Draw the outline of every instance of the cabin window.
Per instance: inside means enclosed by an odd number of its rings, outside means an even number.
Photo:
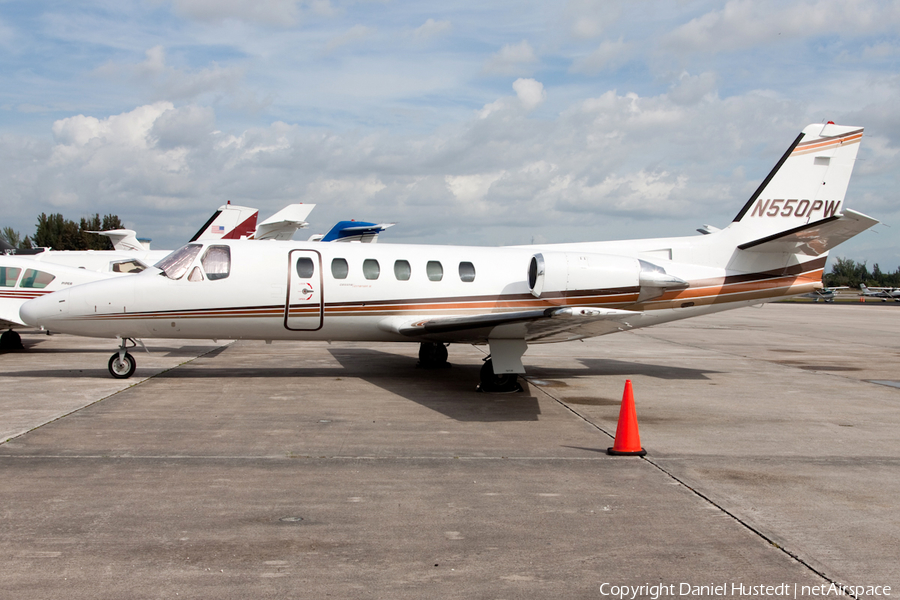
[[[44,288],[55,279],[55,276],[48,273],[31,269],[27,269],[18,287],[25,288],[40,289]]]
[[[397,280],[406,281],[410,279],[411,273],[411,267],[409,262],[405,260],[397,260],[394,264],[394,273]]]
[[[348,275],[349,271],[348,263],[345,259],[341,258],[336,258],[332,260],[331,267],[332,274],[335,279],[346,279]]]
[[[127,260],[115,261],[110,264],[110,272],[121,273],[139,273],[146,269],[146,265],[140,261],[135,259],[131,259]]]
[[[296,269],[298,276],[302,279],[309,279],[313,277],[315,271],[313,259],[309,257],[301,257],[297,259]]]
[[[474,282],[476,273],[474,265],[470,262],[459,262],[459,274],[461,281],[466,282]]]
[[[11,267],[0,267],[0,287],[14,287],[20,273],[22,269]]]
[[[203,281],[203,276],[200,267],[194,267],[187,279],[192,282],[196,282]]]
[[[231,262],[230,251],[230,247],[222,245],[213,245],[208,247],[201,260],[201,264],[209,280],[217,280],[227,278],[230,273]]]
[[[441,263],[437,261],[428,261],[426,267],[426,273],[429,280],[434,281],[441,281],[443,276],[443,269]]]
[[[202,248],[201,244],[189,244],[179,249],[174,251],[159,262],[155,266],[161,270],[163,275],[174,280],[180,279],[186,272]]]
[[[380,266],[377,260],[373,259],[366,259],[363,263],[363,274],[367,280],[375,280],[379,278],[380,274]]]

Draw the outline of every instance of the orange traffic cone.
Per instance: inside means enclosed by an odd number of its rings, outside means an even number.
[[[631,380],[626,380],[623,398],[621,405],[615,438],[613,447],[607,449],[607,454],[617,456],[643,456],[647,453],[641,446]]]

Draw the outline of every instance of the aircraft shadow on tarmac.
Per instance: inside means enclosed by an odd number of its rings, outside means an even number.
[[[524,393],[498,394],[483,394],[476,391],[481,364],[454,364],[449,368],[426,369],[416,368],[416,358],[405,354],[397,354],[365,348],[328,348],[329,352],[340,365],[306,366],[295,362],[290,366],[218,367],[200,362],[187,364],[160,374],[158,378],[187,379],[287,378],[330,378],[359,379],[458,421],[498,422],[503,421],[536,421],[541,412],[538,400],[531,392],[527,382],[523,382]],[[203,358],[208,358],[228,348],[206,354]]]
[[[707,380],[709,374],[715,374],[720,372],[707,369],[695,369],[678,367],[601,358],[581,358],[577,360],[584,365],[584,369],[549,368],[537,366],[528,366],[528,374],[530,378],[547,379],[567,379],[588,376],[642,376],[668,380]]]

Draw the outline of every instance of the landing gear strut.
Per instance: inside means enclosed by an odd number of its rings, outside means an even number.
[[[478,387],[478,391],[492,393],[505,393],[520,392],[524,390],[518,382],[518,375],[514,373],[506,374],[495,374],[492,361],[489,357],[485,361],[480,371],[480,378],[481,382]]]
[[[130,338],[122,338],[119,350],[111,356],[108,365],[109,372],[114,378],[121,379],[126,379],[131,377],[134,373],[136,369],[136,362],[133,356],[125,350],[129,341],[132,347],[136,347],[136,342]]]
[[[448,354],[447,346],[442,343],[422,342],[419,349],[417,366],[423,368],[447,368],[451,365],[447,362]]]

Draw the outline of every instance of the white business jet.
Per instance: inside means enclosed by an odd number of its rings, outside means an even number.
[[[447,361],[446,343],[488,344],[490,354],[481,371],[482,391],[508,391],[517,388],[517,375],[525,372],[521,359],[529,344],[578,340],[808,293],[819,288],[829,249],[876,224],[876,220],[842,206],[863,130],[829,123],[807,126],[727,227],[691,237],[509,247],[497,247],[225,241],[187,244],[141,275],[84,285],[29,301],[21,309],[21,318],[29,324],[71,334],[120,339],[120,348],[108,361],[113,377],[130,377],[136,364],[127,347],[145,337],[282,340],[346,340],[420,343],[420,360],[430,365]]]

